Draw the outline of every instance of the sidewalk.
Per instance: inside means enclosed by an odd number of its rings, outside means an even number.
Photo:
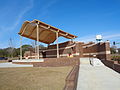
[[[94,66],[94,67],[89,64],[80,64],[79,75],[78,77],[77,90],[120,90],[120,74],[105,66]]]
[[[12,64],[12,62],[8,62],[10,63],[0,63],[0,68],[4,68],[13,67],[33,67],[33,65],[26,65],[16,64]]]

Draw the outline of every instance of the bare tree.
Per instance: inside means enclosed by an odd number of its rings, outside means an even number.
[[[32,41],[31,44],[34,50],[33,50],[36,54],[36,41]]]

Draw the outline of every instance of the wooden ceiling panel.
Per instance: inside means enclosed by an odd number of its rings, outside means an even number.
[[[56,32],[58,32],[58,35],[61,36],[66,37],[64,38],[72,39],[77,37],[77,36],[70,34],[59,29],[49,25],[38,20],[35,20],[31,21],[25,21],[21,28],[20,32],[19,33],[21,36],[29,38],[35,40],[37,40],[37,28],[36,28],[38,24],[39,30],[38,28],[39,32],[39,41],[47,44],[53,43],[56,39]]]

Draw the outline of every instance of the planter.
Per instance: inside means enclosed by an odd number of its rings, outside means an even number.
[[[118,61],[114,61],[114,64],[118,64]]]
[[[118,64],[120,64],[120,60],[119,59]]]

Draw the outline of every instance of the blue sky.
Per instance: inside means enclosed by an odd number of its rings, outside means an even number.
[[[113,41],[120,42],[120,0],[1,0],[0,7],[0,48],[5,48],[9,46],[9,39],[12,38],[13,46],[15,47],[19,47],[19,37],[18,33],[22,25],[25,20],[32,20],[37,19],[61,29],[65,31],[78,36],[79,37],[74,40],[79,41],[84,41],[86,42],[91,41],[95,41],[95,36],[100,33],[103,37],[103,41],[110,40],[111,42]],[[30,43],[34,41],[24,38],[23,39],[23,44],[32,44]],[[68,39],[60,38],[59,41],[60,42],[66,41]]]

